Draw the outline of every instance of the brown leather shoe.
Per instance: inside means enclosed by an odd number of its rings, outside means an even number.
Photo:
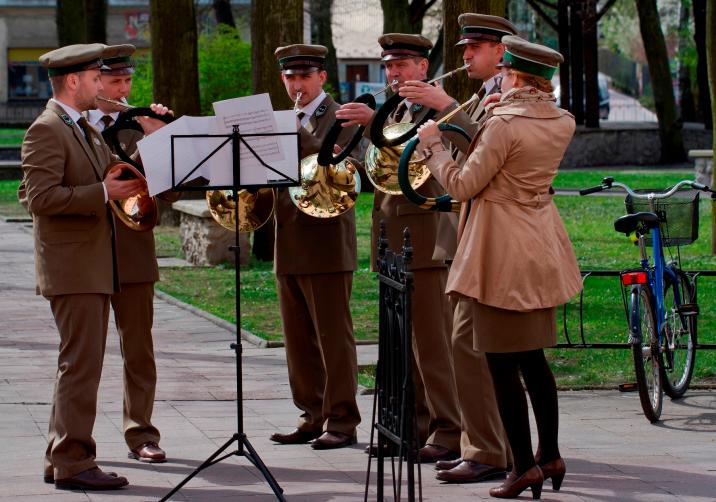
[[[463,460],[462,458],[458,458],[453,460],[438,460],[435,465],[435,470],[449,470],[454,468],[458,466]]]
[[[420,463],[434,463],[440,460],[450,460],[458,458],[459,454],[439,445],[427,444],[420,449],[419,452]]]
[[[398,449],[393,443],[389,443],[384,446],[383,452],[383,456],[386,457],[396,456],[398,453]],[[369,455],[374,458],[378,456],[378,448],[377,444],[373,445],[369,445],[364,448],[364,453]]]
[[[162,463],[166,461],[166,453],[160,448],[156,442],[147,442],[131,450],[128,454],[128,458],[139,460],[140,462],[153,463]]]
[[[279,432],[273,433],[270,437],[271,440],[282,444],[305,444],[319,437],[323,433],[320,431],[311,432],[307,431],[303,431],[299,429],[294,429],[293,431],[287,434],[277,433]]]
[[[357,439],[355,434],[351,435],[339,432],[326,431],[319,437],[312,442],[311,447],[316,450],[333,449],[340,448],[352,445],[356,443]]]
[[[121,488],[128,485],[128,481],[125,477],[117,476],[112,476],[102,471],[97,467],[94,467],[69,478],[55,480],[55,486],[57,489],[76,490],[88,490],[92,491],[109,490],[113,490]]]
[[[44,474],[43,477],[43,481],[48,484],[54,484],[55,480],[54,479],[54,474]],[[106,472],[105,474],[110,475],[108,476],[118,477],[118,474],[115,472]]]
[[[542,470],[545,481],[550,478],[552,479],[552,486],[554,491],[559,491],[561,485],[566,473],[566,464],[562,458],[558,458],[539,467]]]
[[[505,469],[498,467],[468,460],[464,460],[457,466],[449,470],[439,470],[436,475],[436,479],[450,483],[466,483],[486,481],[491,479],[504,478],[506,474]]]
[[[501,486],[489,489],[489,493],[492,497],[499,498],[517,498],[528,487],[532,490],[532,499],[539,499],[541,495],[542,485],[544,480],[542,472],[536,464],[519,477],[513,470]]]

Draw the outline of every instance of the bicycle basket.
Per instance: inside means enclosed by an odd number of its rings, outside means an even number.
[[[662,236],[662,245],[667,246],[680,246],[693,243],[698,237],[699,211],[699,191],[680,191],[665,199],[654,199],[654,210],[659,217]],[[626,211],[630,214],[641,212],[652,212],[648,199],[635,199],[628,195],[625,200]],[[635,191],[641,193],[659,193],[659,190],[643,189]],[[646,243],[651,246],[651,239],[647,238]]]

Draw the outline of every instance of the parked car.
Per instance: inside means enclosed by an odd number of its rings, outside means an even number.
[[[598,77],[599,109],[599,118],[602,120],[608,120],[610,109],[610,101],[608,83],[607,77],[603,74],[599,72]],[[557,99],[557,105],[561,107],[560,85],[556,85],[554,92]],[[586,108],[586,95],[585,97],[584,105]]]

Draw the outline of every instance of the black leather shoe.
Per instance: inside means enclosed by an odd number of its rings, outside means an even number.
[[[452,460],[458,458],[459,454],[444,447],[437,445],[427,444],[419,450],[420,463],[434,463],[440,460]]]
[[[44,475],[43,476],[43,481],[48,484],[54,484],[55,480],[54,479],[54,475],[52,474],[46,474]],[[108,476],[118,477],[118,474],[115,472],[106,472],[105,474],[110,475]]]
[[[326,431],[319,437],[313,441],[311,445],[313,449],[319,450],[340,448],[352,445],[356,443],[357,439],[355,434],[351,435],[339,432]]]
[[[479,482],[499,478],[504,479],[506,475],[506,469],[469,460],[465,460],[451,470],[441,470],[436,473],[436,479],[450,483],[464,483]]]
[[[452,469],[456,467],[463,461],[461,457],[453,460],[440,460],[436,462],[435,467],[436,470],[448,470]]]
[[[97,491],[106,490],[113,490],[121,488],[129,484],[125,477],[116,476],[112,476],[102,471],[97,467],[94,468],[89,469],[69,478],[55,480],[55,485],[56,489]]]
[[[321,431],[312,432],[296,429],[287,434],[275,433],[270,436],[270,440],[283,444],[305,444],[321,436]]]

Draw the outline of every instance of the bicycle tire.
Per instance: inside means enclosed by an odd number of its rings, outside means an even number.
[[[630,324],[632,352],[638,391],[643,412],[647,419],[652,423],[659,421],[662,408],[663,397],[660,358],[658,356],[659,349],[656,328],[656,318],[653,311],[652,295],[648,289],[643,287],[636,287],[632,289],[630,300]]]
[[[680,302],[678,305],[672,283],[667,282],[664,289],[664,309],[667,317],[665,327],[670,333],[662,338],[662,346],[659,353],[661,360],[663,390],[670,398],[675,399],[682,397],[687,390],[693,375],[696,359],[697,329],[697,315],[686,315],[677,312],[677,306],[687,304],[695,304],[694,291],[690,278],[680,269],[673,269],[676,274],[680,292]]]

